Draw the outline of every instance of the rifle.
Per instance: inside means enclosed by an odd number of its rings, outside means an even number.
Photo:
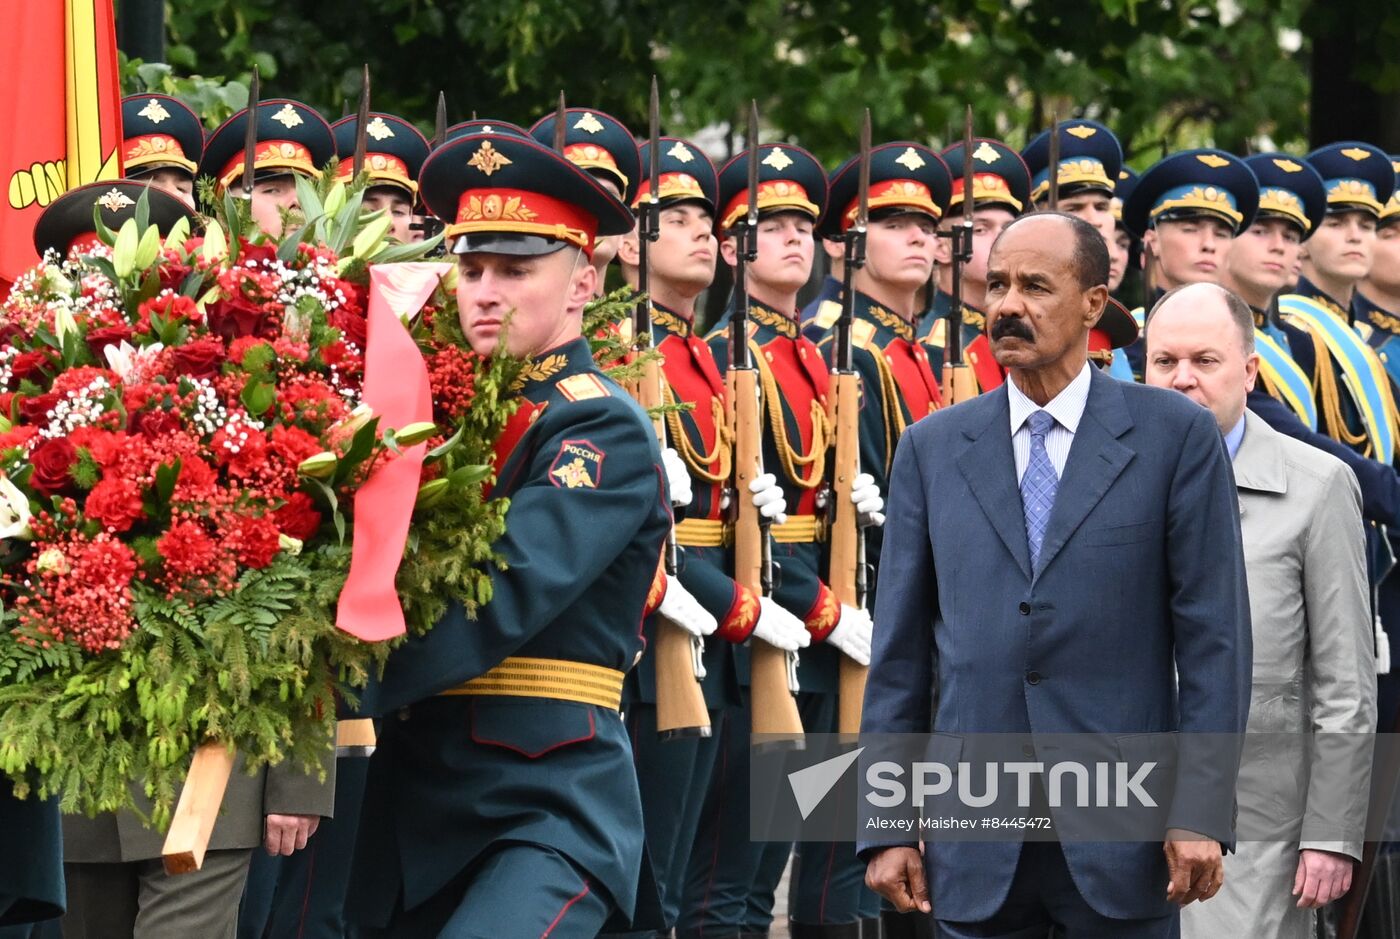
[[[758,370],[748,342],[749,306],[745,268],[757,258],[759,153],[757,105],[752,101],[748,122],[747,214],[738,231],[738,261],[735,274],[735,307],[730,326],[730,363],[726,378],[730,422],[734,432],[735,450],[731,504],[735,510],[735,581],[760,596],[770,596],[773,583],[773,565],[768,524],[750,500],[749,484],[762,473],[762,429]],[[750,640],[752,733],[785,735],[801,741],[803,729],[793,696],[797,690],[795,656],[760,640]]]
[[[864,607],[867,588],[864,538],[851,497],[854,478],[860,471],[859,422],[861,383],[854,364],[853,332],[855,303],[852,272],[865,265],[869,204],[871,133],[869,109],[865,110],[860,137],[858,205],[856,220],[845,236],[842,306],[834,334],[834,354],[831,371],[834,400],[835,447],[832,486],[834,512],[829,563],[829,583],[839,601],[845,606]],[[838,732],[842,734],[859,734],[867,668],[844,655],[840,658]]]
[[[655,658],[658,737],[663,740],[692,736],[707,737],[712,733],[707,708],[699,681],[703,674],[703,640],[659,616],[655,620]],[[652,336],[651,302],[648,296],[649,280],[649,244],[658,238],[660,166],[659,101],[657,82],[653,76],[649,112],[649,195],[639,208],[638,228],[639,262],[639,294],[634,310],[634,349],[640,355],[650,348]],[[650,414],[658,443],[664,451],[667,445],[665,422],[658,412],[664,401],[664,380],[659,362],[653,356],[643,364],[643,373],[635,388],[636,401]],[[675,576],[678,566],[678,552],[673,525],[667,536],[662,562],[666,574]]]
[[[368,65],[363,66],[361,95],[358,104],[356,130],[353,155],[352,180],[357,179],[364,168],[367,150],[367,128],[369,120],[370,100],[370,75]]]
[[[248,108],[246,112],[246,120],[242,177],[243,195],[251,208],[255,179],[255,166],[257,150],[257,130],[260,87],[259,69],[254,65],[249,91]]]
[[[430,142],[430,151],[435,150],[446,141],[447,122],[445,93],[440,90],[437,102],[435,120],[435,130]],[[423,210],[422,221],[410,224],[410,230],[423,231],[424,240],[429,240],[442,232],[445,227],[442,221],[428,213],[425,205],[419,205]],[[444,242],[433,252],[433,256],[447,254],[448,247]]]
[[[965,264],[971,261],[973,254],[974,171],[973,162],[972,106],[968,104],[965,116],[964,139],[964,154],[963,219],[946,236],[951,238],[952,258],[951,285],[951,300],[946,329],[942,390],[943,405],[948,406],[976,396],[978,392],[975,380],[970,368],[963,362],[961,332],[965,309],[962,291],[962,271]]]

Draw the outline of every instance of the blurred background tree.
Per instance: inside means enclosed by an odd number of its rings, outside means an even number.
[[[764,137],[799,142],[831,166],[851,152],[862,106],[872,110],[875,139],[907,138],[940,145],[960,136],[963,106],[973,104],[977,131],[1020,146],[1055,114],[1101,119],[1119,133],[1134,165],[1147,166],[1165,150],[1208,143],[1238,152],[1274,147],[1302,152],[1315,143],[1356,136],[1400,151],[1400,62],[1387,52],[1400,40],[1400,8],[1347,0],[883,0],[594,0],[364,0],[332,7],[311,0],[117,0],[129,86],[176,93],[215,123],[242,105],[253,64],[260,68],[266,96],[298,97],[336,119],[358,96],[361,63],[372,68],[374,108],[405,115],[430,133],[436,94],[445,90],[451,122],[478,115],[529,124],[552,107],[561,87],[572,104],[598,107],[642,128],[649,77],[657,73],[665,95],[664,133],[703,134],[715,157],[733,146],[728,124],[754,98],[763,116]]]

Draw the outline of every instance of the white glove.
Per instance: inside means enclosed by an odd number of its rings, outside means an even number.
[[[803,621],[781,606],[770,597],[761,597],[759,618],[752,636],[785,651],[793,652],[810,644],[811,637]]]
[[[718,627],[717,619],[706,610],[692,594],[682,586],[677,577],[667,574],[667,590],[657,611],[661,616],[691,635],[703,637],[714,633]]]
[[[882,526],[885,520],[883,512],[884,502],[874,481],[874,477],[867,473],[859,473],[852,482],[851,499],[861,517],[862,527]]]
[[[844,654],[860,665],[869,666],[873,626],[872,619],[867,611],[842,604],[840,621],[828,635],[825,641],[835,646]]]
[[[688,506],[691,502],[693,497],[691,480],[689,472],[684,462],[673,448],[667,447],[662,452],[662,460],[666,472],[671,501],[674,506]]]
[[[750,482],[749,487],[752,497],[752,504],[758,509],[761,516],[777,524],[783,524],[786,520],[786,506],[785,497],[775,475],[771,473],[764,473]]]

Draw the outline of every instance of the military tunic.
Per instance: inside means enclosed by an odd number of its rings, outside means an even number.
[[[587,340],[577,339],[536,358],[522,375],[521,404],[497,446],[498,473],[494,493],[511,499],[506,532],[495,545],[508,566],[492,572],[493,598],[470,620],[456,603],[434,629],[394,650],[381,681],[366,694],[366,710],[387,716],[369,772],[349,905],[352,919],[382,927],[418,908],[442,904],[441,894],[466,889],[462,911],[450,897],[445,911],[467,914],[478,928],[510,923],[512,935],[543,912],[565,916],[588,907],[591,916],[572,926],[600,929],[606,911],[623,927],[651,879],[643,864],[644,842],[641,808],[630,743],[618,708],[623,676],[642,650],[641,621],[670,519],[659,450],[642,409],[595,367]],[[515,887],[483,897],[472,894],[471,879],[520,872],[513,859],[524,844],[539,861]],[[552,907],[560,873],[572,870],[584,885],[562,910]],[[423,924],[422,933],[435,935],[442,921]]]
[[[65,901],[60,825],[57,801],[18,800],[14,797],[9,780],[0,780],[0,832],[4,832],[5,853],[0,859],[0,926],[32,922],[57,917],[63,912]]]

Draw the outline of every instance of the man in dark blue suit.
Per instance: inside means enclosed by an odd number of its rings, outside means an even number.
[[[1222,881],[1221,851],[1233,838],[1233,793],[1239,752],[1192,759],[1198,734],[1244,732],[1252,671],[1250,625],[1234,483],[1222,437],[1206,413],[1158,390],[1118,382],[1087,365],[1086,341],[1107,300],[1108,259],[1102,236],[1080,219],[1046,212],[1013,222],[992,249],[988,277],[988,329],[994,355],[1011,379],[1001,388],[912,424],[895,454],[875,620],[873,657],[864,710],[863,733],[930,733],[944,749],[932,758],[955,764],[969,734],[1116,734],[1122,756],[1126,735],[1176,732],[1181,750],[1160,842],[928,842],[924,858],[915,845],[857,844],[869,864],[866,881],[902,910],[932,910],[942,937],[1045,937],[1164,937],[1178,935],[1178,906],[1215,895]]]

